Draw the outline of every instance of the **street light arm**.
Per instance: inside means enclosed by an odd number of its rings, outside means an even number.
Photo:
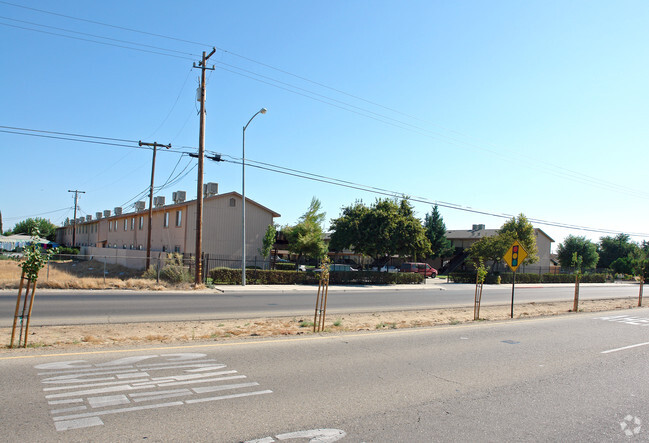
[[[253,119],[259,114],[264,114],[268,111],[267,110],[266,108],[263,108],[258,111],[258,112],[254,114],[243,128],[243,131],[245,131]]]

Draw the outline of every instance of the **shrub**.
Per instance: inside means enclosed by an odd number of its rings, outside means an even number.
[[[414,273],[393,273],[363,272],[332,271],[330,275],[330,284],[402,284],[421,283],[425,279],[422,275]],[[246,270],[246,283],[267,285],[282,284],[288,285],[295,284],[309,284],[318,285],[320,278],[319,273],[311,272],[300,272],[293,270]],[[209,270],[207,275],[216,284],[241,284],[241,270],[226,268],[216,268]]]
[[[184,266],[183,262],[183,258],[181,254],[173,253],[172,254],[168,254],[164,265],[160,271],[160,279],[172,283],[192,282],[193,278],[188,267]],[[157,268],[152,265],[144,272],[143,277],[153,279],[157,278]]]
[[[277,270],[292,271],[290,270],[294,271],[296,266],[294,263],[286,263],[282,262],[280,263],[276,263],[275,265],[275,269]]]

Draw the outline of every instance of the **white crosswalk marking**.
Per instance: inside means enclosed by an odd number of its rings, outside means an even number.
[[[80,360],[56,362],[36,366],[48,404],[53,407],[50,411],[57,431],[64,431],[105,424],[100,417],[130,412],[187,405],[198,403],[231,400],[245,397],[270,394],[272,390],[251,390],[260,385],[256,382],[234,383],[222,383],[227,381],[247,378],[234,370],[221,370],[227,366],[209,358],[204,354],[189,353],[137,356],[122,358],[95,364]],[[218,396],[207,396],[215,392],[223,392]]]

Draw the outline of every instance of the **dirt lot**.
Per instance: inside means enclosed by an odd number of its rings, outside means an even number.
[[[47,347],[56,349],[73,348],[81,349],[122,345],[164,343],[184,343],[209,340],[220,341],[236,338],[302,335],[312,334],[313,317],[305,317],[234,320],[112,324],[77,326],[58,326],[30,327],[28,342],[28,347],[37,348]],[[463,308],[356,314],[328,317],[325,324],[325,333],[348,331],[366,331],[450,325],[473,322],[473,308]],[[579,315],[570,313],[572,301],[557,303],[531,303],[515,305],[515,318],[523,318],[559,315]],[[610,299],[606,300],[580,300],[579,312],[594,312],[612,310],[630,310],[638,304],[631,299]],[[480,321],[508,320],[510,315],[510,305],[481,307]],[[11,337],[11,328],[0,328],[0,334],[3,338],[1,353],[18,351],[6,349]]]

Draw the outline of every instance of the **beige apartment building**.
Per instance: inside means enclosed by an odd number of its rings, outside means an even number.
[[[134,212],[123,213],[121,208],[96,213],[95,218],[87,216],[67,225],[57,229],[57,243],[73,247],[73,229],[76,229],[74,246],[80,247],[84,255],[115,257],[110,262],[122,264],[134,268],[143,268],[146,255],[148,228],[148,209],[144,209],[144,202],[136,202]],[[203,224],[202,251],[211,257],[227,260],[240,260],[242,255],[242,195],[234,192],[223,194],[207,193],[203,201]],[[151,257],[157,257],[162,253],[175,252],[194,255],[196,243],[196,200],[184,201],[184,191],[174,192],[174,202],[168,205],[164,204],[164,197],[155,197],[155,204],[152,213],[151,246]],[[262,247],[263,237],[267,228],[279,214],[246,197],[246,256],[251,257],[259,255],[258,250]]]

